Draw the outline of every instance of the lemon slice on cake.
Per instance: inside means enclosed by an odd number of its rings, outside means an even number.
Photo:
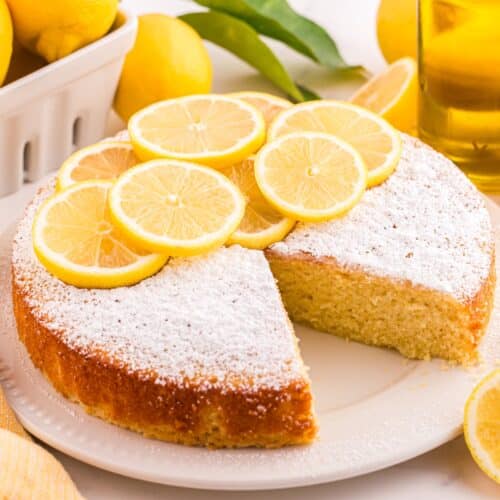
[[[150,161],[130,169],[119,178],[110,193],[110,209],[114,221],[132,241],[149,250],[168,254],[174,256],[188,256],[204,253],[223,245],[239,225],[244,215],[245,201],[237,187],[218,171],[192,163],[174,160],[163,159]]]
[[[158,271],[167,262],[167,257],[144,251],[124,238],[123,234],[111,222],[108,206],[108,195],[113,182],[100,180],[77,183],[47,199],[38,210],[33,225],[33,243],[35,252],[42,264],[56,277],[67,283],[78,287],[101,288],[109,288],[134,284]]]
[[[416,61],[408,57],[399,60],[389,66],[385,71],[371,79],[356,92],[350,99],[352,103],[366,108],[378,114],[387,120],[399,130],[415,134],[416,128],[417,116],[418,76]]]
[[[476,387],[467,401],[465,409],[464,422],[464,433],[467,445],[475,461],[484,472],[495,481],[500,484],[500,369],[497,369],[484,378]]]
[[[109,179],[115,179],[126,170],[137,164],[139,161],[131,144],[126,142],[117,142],[105,141],[84,148],[74,153],[64,162],[59,171],[57,177],[57,189],[63,189],[75,183],[88,180]]]
[[[291,218],[302,221],[327,221],[349,211],[360,199],[366,188],[367,176],[366,166],[361,156],[352,146],[330,134],[315,132],[297,132],[280,137],[262,148],[256,157],[255,170],[256,181],[264,197],[280,212]]]
[[[364,108],[340,101],[324,100],[308,102],[296,105],[280,113],[270,127],[267,139],[271,141],[279,137],[293,132],[306,131],[321,132],[331,134],[353,146],[361,155],[368,170],[368,186],[372,186],[383,182],[395,169],[399,160],[402,146],[399,132],[382,118]]]
[[[233,164],[246,158],[256,151],[265,140],[265,125],[263,116],[256,108],[239,99],[220,95],[193,95],[155,103],[134,114],[129,121],[128,128],[131,140],[138,155],[142,160],[158,158],[169,158],[196,162],[217,168]]]
[[[295,225],[295,221],[285,216],[268,203],[262,194],[256,182],[254,170],[254,158],[253,157],[219,171],[225,175],[240,189],[247,202],[244,216],[237,230],[230,237],[227,243],[239,244],[248,248],[263,249],[275,242],[282,240]]]
[[[235,98],[241,99],[259,110],[263,115],[267,128],[277,115],[282,111],[289,108],[293,105],[290,101],[267,93],[254,91],[243,91],[239,92],[228,94],[228,95]]]

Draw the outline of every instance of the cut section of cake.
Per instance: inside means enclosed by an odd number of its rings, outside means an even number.
[[[414,138],[404,135],[402,156],[395,172],[381,185],[368,190],[359,204],[344,217],[324,223],[297,225],[284,241],[275,244],[265,252],[279,286],[287,310],[293,320],[336,335],[369,344],[394,348],[409,358],[425,359],[437,357],[461,363],[474,362],[477,358],[477,347],[487,325],[492,306],[494,285],[494,246],[490,218],[481,195],[462,173],[446,158]]]
[[[14,239],[12,261],[14,310],[19,334],[34,363],[63,395],[83,405],[87,411],[108,421],[153,437],[177,443],[215,447],[273,447],[311,442],[316,434],[309,380],[298,350],[296,338],[263,252],[234,247],[224,248],[201,257],[172,259],[159,273],[134,286],[111,289],[80,289],[65,284],[47,272],[33,253],[31,230],[35,210],[51,191],[47,189],[39,193],[26,212]]]

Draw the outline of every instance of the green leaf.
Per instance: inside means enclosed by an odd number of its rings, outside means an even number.
[[[283,42],[292,48],[322,65],[335,70],[359,70],[360,66],[350,66],[343,60],[335,43],[326,30],[306,17],[300,15],[291,8],[286,0],[193,0],[199,4],[217,10],[242,19],[261,34]]]
[[[322,96],[320,96],[312,90],[305,86],[300,84],[296,84],[299,89],[304,97],[305,101],[316,100],[320,100]]]
[[[199,33],[201,37],[218,45],[228,50],[255,68],[295,101],[303,102],[305,98],[287,71],[269,48],[259,37],[256,31],[246,23],[228,15],[218,12],[209,11],[209,12],[192,13],[179,16],[182,20],[190,25]]]

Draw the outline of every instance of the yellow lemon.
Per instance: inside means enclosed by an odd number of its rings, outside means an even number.
[[[257,108],[262,114],[267,128],[278,114],[285,109],[287,109],[292,106],[291,102],[285,99],[266,93],[254,91],[242,91],[229,94],[229,96],[240,99]]]
[[[4,0],[0,0],[0,85],[2,84],[6,75],[11,57],[12,51],[13,35],[11,18],[9,12],[9,10]]]
[[[284,135],[265,145],[256,156],[255,165],[255,178],[260,189],[267,201],[283,214],[295,220],[314,222],[326,221],[346,213],[359,201],[367,186],[367,169],[361,156],[351,145],[332,135],[318,132],[296,132]]]
[[[149,161],[128,170],[120,176],[111,190],[109,205],[113,221],[131,241],[143,248],[173,256],[191,256],[205,253],[224,244],[239,225],[243,217],[245,209],[245,200],[237,187],[223,175],[215,170],[192,163],[181,161],[163,159]]]
[[[239,244],[245,247],[257,249],[263,249],[271,244],[281,240],[288,234],[295,224],[294,220],[286,217],[277,210],[265,199],[256,183],[254,168],[254,156],[243,161],[219,170],[239,188],[246,200],[245,214],[237,230],[230,237],[227,243]]]
[[[156,14],[139,16],[139,23],[137,37],[133,48],[126,57],[114,103],[115,110],[125,121],[137,111],[154,102],[184,95],[210,92],[212,81],[212,67],[208,53],[201,39],[195,30],[181,20],[166,15]]]
[[[163,101],[153,104],[134,114],[127,124],[130,139],[139,158],[144,161],[155,158],[170,158],[191,161],[217,168],[231,165],[246,158],[260,148],[265,139],[265,125],[263,115],[254,107],[239,99],[226,96],[212,94],[210,95],[193,95]]]
[[[280,113],[270,126],[268,133],[268,140],[272,141],[279,137],[294,132],[305,131],[329,133],[346,142],[356,149],[363,159],[368,170],[368,186],[373,186],[381,183],[394,171],[400,158],[401,150],[401,138],[399,132],[392,127],[388,122],[365,108],[348,103],[330,100],[319,100],[298,104]]]
[[[6,0],[11,11],[16,39],[26,48],[42,56],[49,62],[55,61],[100,38],[110,29],[117,13],[118,0],[45,0],[37,3],[30,0]]]
[[[72,154],[63,164],[59,170],[57,176],[57,189],[60,190],[64,189],[75,183],[90,180],[114,180],[120,176],[123,172],[134,166],[139,162],[130,143],[125,142],[103,141],[102,142],[86,147]]]
[[[48,198],[41,206],[36,215],[33,226],[33,244],[36,255],[49,272],[64,282],[78,287],[97,288],[109,288],[132,285],[156,273],[167,262],[168,256],[147,252],[130,242],[118,228],[114,226],[111,220],[108,205],[108,194],[113,184],[112,181],[96,180],[76,183]]]
[[[500,484],[500,368],[492,372],[481,381],[472,392],[466,403],[464,415],[464,434],[467,445],[474,459],[481,469],[496,482]]]
[[[390,65],[385,71],[371,79],[364,85],[351,97],[350,101],[380,115],[401,131],[415,134],[417,123],[418,74],[416,62],[410,58],[403,58]]]
[[[380,48],[387,62],[391,63],[398,59],[407,56],[417,58],[417,2],[414,0],[381,0],[378,11],[377,18],[377,35]]]

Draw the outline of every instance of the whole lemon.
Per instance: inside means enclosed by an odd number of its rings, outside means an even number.
[[[12,24],[11,19],[7,5],[4,0],[0,0],[0,86],[3,82],[8,68],[12,53],[13,35]]]
[[[380,48],[387,62],[391,63],[403,57],[409,56],[416,59],[417,55],[417,4],[416,0],[381,0],[378,11],[377,18],[377,35]]]
[[[11,12],[16,38],[22,46],[42,56],[49,62],[55,61],[100,38],[110,29],[117,13],[118,0],[45,0],[41,1],[27,0],[7,0]]]
[[[190,94],[210,92],[212,80],[212,65],[207,51],[197,32],[183,21],[166,15],[158,14],[147,14],[139,17],[138,32],[134,47],[126,56],[114,103],[115,110],[125,122],[137,110],[157,101]]]

